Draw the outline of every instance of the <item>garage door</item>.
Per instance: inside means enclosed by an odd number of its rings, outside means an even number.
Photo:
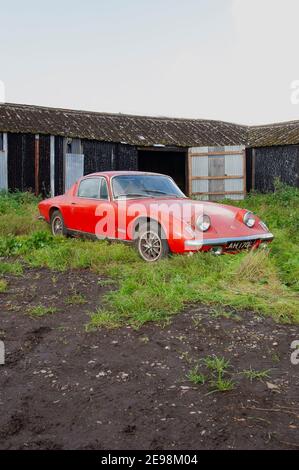
[[[206,200],[217,200],[225,198],[236,199],[243,199],[246,193],[246,177],[245,150],[245,146],[226,146],[222,147],[194,147],[189,149],[189,189],[190,195],[197,196],[201,199]]]

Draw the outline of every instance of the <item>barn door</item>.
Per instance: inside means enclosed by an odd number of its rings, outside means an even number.
[[[83,176],[84,172],[84,155],[82,152],[82,148],[80,139],[66,139],[65,167],[65,191],[71,188],[71,187],[77,180]]]
[[[189,188],[190,195],[198,196],[202,199],[207,200],[217,200],[225,198],[236,199],[243,199],[246,192],[246,177],[245,150],[245,146],[226,146],[222,147],[194,147],[189,149]]]
[[[5,133],[0,133],[0,190],[7,190],[8,188],[8,183],[7,164],[7,134]]]

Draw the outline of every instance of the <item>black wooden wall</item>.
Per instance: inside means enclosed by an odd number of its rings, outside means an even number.
[[[252,165],[252,150],[251,148],[247,148],[246,151],[246,191],[249,192],[253,189],[252,186],[252,181],[253,183],[252,176],[252,170],[253,172]]]
[[[254,173],[252,180],[254,183],[254,189],[260,192],[274,191],[274,183],[276,178],[280,178],[281,181],[292,186],[299,186],[299,145],[290,145],[288,146],[277,146],[252,149],[252,170]],[[251,178],[251,175],[247,175],[247,179]]]
[[[35,191],[35,135],[31,134],[8,133],[8,186],[10,190],[31,191]],[[83,152],[85,156],[84,161],[84,174],[88,174],[94,172],[114,170],[136,170],[138,165],[137,149],[133,146],[121,144],[101,142],[89,140],[82,140]],[[39,192],[45,197],[50,194],[50,135],[40,135],[39,140]],[[54,145],[55,157],[55,175],[54,182],[56,195],[64,193],[64,164],[65,142],[63,137],[56,136]]]
[[[136,148],[136,147],[128,145],[118,144],[116,145],[117,149],[117,154],[116,169],[119,170],[133,171],[138,170],[138,152]]]
[[[96,141],[90,140],[82,140],[83,147],[84,159],[84,173],[85,175],[90,173],[102,171],[106,171],[115,169],[114,164],[116,156],[116,145],[112,143],[104,143]]]
[[[84,175],[95,172],[115,170],[137,170],[138,164],[138,153],[136,147],[128,145],[96,141],[94,140],[81,140],[84,157]],[[55,195],[62,194],[64,191],[64,164],[63,160],[64,150],[64,138],[57,136],[55,138]]]
[[[29,134],[8,133],[8,186],[10,190],[29,191],[35,191],[35,135]]]
[[[39,142],[39,190],[43,197],[49,197],[51,191],[50,184],[50,135],[40,135]]]
[[[58,195],[63,194],[64,190],[64,149],[65,145],[64,142],[65,142],[63,137],[57,136],[55,138],[54,150],[55,154],[54,162],[55,170],[54,184],[55,190],[55,195]]]
[[[136,147],[128,145],[103,142],[88,140],[82,140],[83,147],[84,159],[84,175],[95,172],[114,170],[137,170],[138,164],[138,153]]]

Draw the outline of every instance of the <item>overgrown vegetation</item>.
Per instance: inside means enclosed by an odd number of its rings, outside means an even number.
[[[19,235],[30,234],[37,230],[40,225],[36,217],[36,206],[38,199],[33,194],[17,192],[13,193],[0,192],[0,236]]]
[[[275,192],[261,195],[252,193],[243,201],[232,201],[233,204],[247,208],[257,213],[268,225],[275,235],[275,241],[272,243],[270,260],[273,266],[278,270],[280,279],[285,285],[291,288],[295,291],[299,292],[299,189],[285,185],[276,180],[276,185]]]
[[[74,239],[53,238],[46,225],[37,220],[36,200],[32,195],[20,193],[0,196],[0,254],[1,260],[0,273],[22,274],[22,264],[63,271],[72,268],[87,268],[109,278],[109,284],[116,288],[107,293],[105,308],[92,313],[87,329],[93,329],[99,327],[114,327],[124,324],[129,324],[138,327],[148,321],[168,322],[172,315],[183,309],[187,302],[202,302],[212,305],[216,314],[222,315],[242,309],[250,309],[265,315],[270,315],[278,321],[299,323],[299,190],[278,184],[275,193],[263,195],[251,195],[244,201],[231,202],[254,211],[267,223],[275,235],[270,252],[262,251],[234,256],[226,256],[216,257],[212,255],[199,253],[191,257],[183,256],[174,256],[155,264],[145,264],[132,248],[121,244],[113,244]]]

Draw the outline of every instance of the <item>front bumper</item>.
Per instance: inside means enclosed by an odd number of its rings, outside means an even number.
[[[222,246],[225,248],[226,245],[232,242],[245,242],[249,241],[264,242],[269,242],[273,240],[274,236],[270,231],[269,233],[238,237],[215,238],[209,239],[203,239],[205,238],[200,239],[186,240],[184,243],[185,250],[190,251],[195,251],[200,250],[207,247]]]

